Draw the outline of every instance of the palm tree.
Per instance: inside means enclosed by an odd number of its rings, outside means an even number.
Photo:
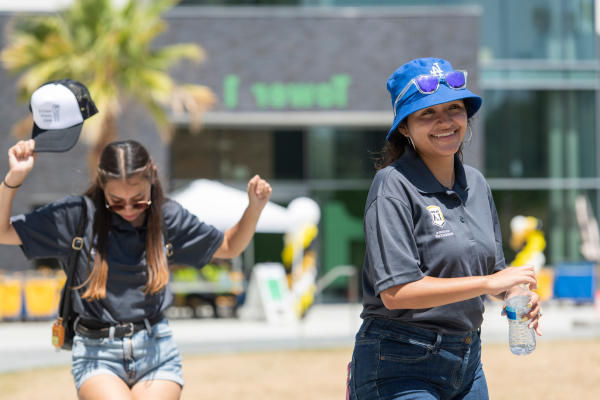
[[[148,109],[165,143],[170,140],[172,131],[167,114],[169,109],[177,114],[187,111],[192,119],[191,130],[199,132],[202,113],[216,102],[213,92],[205,86],[177,84],[168,72],[169,68],[182,59],[201,61],[204,57],[203,49],[194,44],[180,44],[157,48],[152,47],[153,40],[166,29],[166,24],[160,17],[166,10],[176,4],[178,0],[156,0],[150,1],[130,0],[121,8],[115,8],[109,0],[78,0],[68,9],[52,16],[17,16],[13,22],[8,44],[0,54],[0,61],[9,72],[22,74],[16,83],[21,101],[28,101],[35,90],[46,82],[64,78],[70,78],[84,83],[88,88],[100,113],[85,123],[82,137],[90,146],[89,159],[90,173],[94,174],[101,152],[105,145],[118,138],[117,119],[122,106],[133,100],[141,102]],[[13,133],[24,138],[31,132],[32,118],[30,114],[14,126]]]

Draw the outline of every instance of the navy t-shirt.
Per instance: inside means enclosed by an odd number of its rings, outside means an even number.
[[[115,213],[111,213],[111,219],[107,257],[108,273],[105,298],[95,301],[82,300],[80,296],[86,288],[72,292],[74,310],[83,318],[108,323],[138,322],[146,318],[153,318],[169,306],[173,297],[169,288],[154,294],[143,294],[148,275],[146,265],[146,242],[147,226],[135,227]],[[82,211],[82,201],[86,200],[88,208],[88,225],[75,276],[75,286],[81,285],[88,277],[88,257],[92,232],[92,224],[95,207],[90,200],[82,196],[69,196],[30,213],[12,217],[11,221],[22,242],[22,248],[27,259],[42,258],[57,258],[64,270],[67,263]],[[175,201],[166,200],[162,207],[163,217],[167,228],[168,240],[173,246],[173,255],[170,259],[171,263],[201,267],[208,263],[222,242],[224,235],[217,229],[200,221]],[[89,262],[91,269],[94,263],[94,250],[92,249]]]
[[[455,186],[449,189],[440,184],[419,156],[408,145],[401,158],[377,173],[369,193],[364,216],[364,230],[367,248],[363,272],[363,306],[362,318],[375,317],[399,321],[441,333],[460,334],[478,329],[482,324],[484,311],[483,296],[434,308],[388,310],[380,298],[380,293],[392,287],[417,281],[426,276],[441,278],[480,276],[490,275],[505,268],[499,220],[489,186],[480,172],[471,167],[463,165],[459,158],[455,155]]]

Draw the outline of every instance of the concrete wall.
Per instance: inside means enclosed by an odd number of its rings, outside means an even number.
[[[170,29],[160,40],[159,44],[182,42],[196,42],[207,51],[207,61],[200,65],[187,64],[176,69],[175,76],[181,80],[208,85],[224,99],[223,84],[225,75],[234,74],[240,77],[239,103],[234,111],[261,111],[249,87],[255,82],[271,83],[327,82],[333,74],[347,74],[353,79],[349,89],[347,106],[336,108],[349,111],[390,111],[390,123],[393,118],[391,100],[386,88],[387,78],[401,65],[415,58],[435,56],[450,61],[456,69],[469,70],[469,89],[478,93],[477,51],[479,47],[479,9],[471,7],[451,8],[438,7],[376,9],[264,9],[230,10],[180,7],[170,12],[167,19]],[[293,107],[287,106],[281,110],[293,111]],[[311,109],[318,111],[324,110],[316,105]]]
[[[222,113],[235,120],[235,113],[266,112],[292,118],[302,112],[314,112],[314,116],[336,111],[336,118],[345,113],[351,117],[358,112],[373,114],[379,122],[377,127],[382,128],[380,115],[384,115],[383,126],[391,126],[393,116],[390,96],[386,89],[387,78],[401,65],[415,58],[435,56],[450,61],[454,68],[469,70],[468,88],[479,95],[477,55],[480,40],[479,25],[481,9],[477,7],[405,7],[383,8],[242,8],[179,7],[170,11],[167,17],[169,31],[159,39],[158,45],[180,42],[191,42],[199,44],[206,50],[207,58],[203,64],[185,63],[174,69],[174,75],[178,80],[207,85],[217,93],[221,102],[213,116]],[[294,107],[291,101],[261,107],[253,90],[258,82],[272,87],[279,85],[279,95],[298,84],[317,84],[327,82],[337,73],[349,76],[352,82],[347,91],[347,104],[324,107],[314,102],[310,107]],[[466,163],[482,171],[484,149],[483,120],[481,110],[474,120],[473,138],[466,147],[464,153]],[[227,77],[234,75],[240,79],[236,93],[237,103],[232,107],[226,86]]]

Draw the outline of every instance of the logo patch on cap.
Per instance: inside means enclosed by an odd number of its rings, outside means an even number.
[[[443,75],[443,72],[441,68],[437,62],[435,63],[433,63],[432,70],[429,72],[433,75],[440,77]]]
[[[31,99],[31,107],[34,121],[39,128],[45,130],[59,130],[71,127],[80,124],[84,121],[77,99],[73,92],[66,87],[60,84],[51,83],[43,86],[34,92]]]
[[[440,227],[443,227],[445,223],[445,220],[442,212],[440,208],[436,206],[430,206],[426,209],[430,212],[433,224]]]
[[[60,122],[60,105],[58,104],[53,104],[52,107],[53,116],[54,122]]]
[[[98,113],[96,106],[92,100],[88,90],[82,83],[69,79],[62,79],[46,83],[39,88],[32,94],[29,107],[34,121],[32,132],[32,138],[35,142],[35,152],[65,152],[70,150],[78,141],[85,120]]]

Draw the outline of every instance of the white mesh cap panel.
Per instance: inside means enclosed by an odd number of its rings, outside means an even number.
[[[75,96],[68,88],[60,84],[49,84],[43,86],[34,92],[31,99],[31,107],[34,120],[37,126],[44,130],[58,130],[68,128],[83,122],[83,118],[79,109],[79,105]]]

